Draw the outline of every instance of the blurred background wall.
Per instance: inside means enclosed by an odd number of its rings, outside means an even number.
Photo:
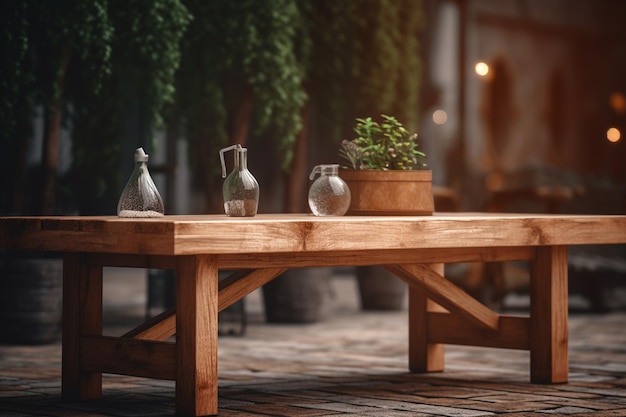
[[[559,190],[578,200],[583,197],[599,211],[624,212],[624,198],[626,147],[622,138],[626,124],[625,94],[626,38],[621,20],[626,16],[625,4],[615,1],[470,1],[427,1],[429,29],[427,42],[426,79],[427,93],[424,98],[422,128],[429,140],[431,158],[436,168],[435,179],[460,191],[465,208],[476,210],[489,209],[491,193],[509,193],[510,197],[531,197],[530,187],[552,186],[555,199],[566,199],[567,195],[557,196]],[[541,210],[584,210],[580,207],[551,204],[547,194]],[[622,194],[611,203],[598,197],[602,194]]]

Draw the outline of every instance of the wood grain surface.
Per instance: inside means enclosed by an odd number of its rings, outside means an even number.
[[[447,213],[430,216],[361,216],[319,217],[303,214],[269,214],[248,218],[232,218],[221,215],[167,216],[156,219],[132,219],[113,217],[0,217],[0,248],[155,255],[290,253],[360,251],[367,250],[490,247],[510,247],[626,243],[626,216],[503,214],[471,213]]]

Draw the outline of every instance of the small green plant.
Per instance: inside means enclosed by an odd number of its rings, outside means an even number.
[[[354,130],[357,136],[352,140],[343,140],[338,154],[346,160],[352,169],[363,170],[367,169],[378,170],[405,170],[422,169],[426,167],[426,155],[418,149],[417,134],[410,134],[395,117],[382,114],[382,124],[375,121],[370,117],[364,118],[357,118]]]

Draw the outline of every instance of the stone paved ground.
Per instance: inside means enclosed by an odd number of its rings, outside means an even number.
[[[226,416],[475,416],[538,416],[553,415],[626,416],[626,311],[614,311],[604,314],[572,313],[570,317],[570,382],[558,385],[534,385],[529,383],[528,352],[451,346],[446,346],[446,372],[424,375],[409,374],[406,369],[406,312],[362,312],[358,309],[352,280],[341,277],[332,281],[334,291],[327,301],[324,318],[319,323],[304,325],[264,324],[258,292],[246,299],[246,308],[250,320],[245,336],[223,336],[219,342],[219,416]],[[41,346],[0,346],[0,416],[72,416],[172,416],[174,411],[174,382],[105,375],[102,400],[83,402],[63,402],[60,398],[61,353],[59,344]],[[123,331],[141,318],[145,307],[140,288],[127,286],[125,277],[122,285],[105,290],[107,332],[112,334]]]

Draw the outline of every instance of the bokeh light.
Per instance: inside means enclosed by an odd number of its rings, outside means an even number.
[[[447,122],[448,117],[447,113],[443,110],[439,109],[433,112],[432,118],[434,123],[438,125],[442,125]]]
[[[621,114],[622,114],[626,113],[626,98],[623,93],[618,92],[616,92],[610,95],[609,101],[612,108],[616,113]]]
[[[489,66],[484,62],[477,62],[475,66],[475,73],[482,77],[486,76],[489,72]]]
[[[614,127],[612,127],[607,130],[606,136],[609,141],[614,143],[618,142],[621,138],[621,133],[619,129]]]

